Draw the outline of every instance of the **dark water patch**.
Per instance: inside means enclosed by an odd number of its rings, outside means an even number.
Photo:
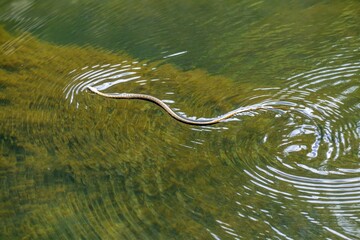
[[[5,84],[6,83],[1,81],[0,84],[0,91],[2,91],[6,89],[7,85]]]
[[[51,186],[52,184],[61,183],[67,183],[71,184],[75,183],[76,180],[74,175],[69,167],[65,167],[61,169],[55,169],[46,173],[44,176],[44,180],[43,180],[45,184]]]
[[[2,69],[10,73],[15,72],[17,72],[19,70],[20,66],[8,65],[2,65],[1,64],[0,69]]]
[[[13,137],[6,135],[0,135],[0,139],[2,156],[6,158],[11,158],[9,159],[15,158],[16,162],[19,163],[24,162],[26,158],[28,155],[32,155],[31,151],[26,151],[24,147],[20,144],[19,144],[17,139],[15,138],[17,137]],[[8,164],[13,165],[11,164],[14,164],[9,161],[4,161],[4,165],[6,166]]]
[[[267,2],[259,2],[245,1],[228,4],[213,2],[194,2],[170,3],[151,1],[145,4],[132,4],[122,1],[111,1],[101,4],[91,1],[86,4],[68,1],[56,4],[46,2],[42,3],[26,1],[20,11],[11,3],[3,4],[0,19],[13,29],[31,31],[46,40],[62,44],[96,45],[115,51],[125,51],[141,59],[149,59],[154,60],[165,59],[186,69],[203,68],[209,72],[230,76],[244,83],[250,74],[259,81],[270,75],[276,77],[273,70],[283,76],[296,69],[303,69],[321,59],[319,54],[328,52],[323,44],[333,43],[342,37],[357,36],[358,32],[357,23],[359,19],[357,1],[352,1],[333,3],[322,1],[316,3],[310,2],[291,1],[287,3],[272,4]],[[298,61],[303,58],[307,61]],[[241,71],[236,70],[241,66]]]
[[[11,103],[12,102],[8,99],[6,99],[0,98],[0,106],[9,106]]]

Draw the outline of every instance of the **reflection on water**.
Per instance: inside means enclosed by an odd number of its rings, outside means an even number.
[[[104,239],[199,239],[320,239],[347,239],[360,238],[360,120],[359,3],[355,1],[332,2],[322,1],[293,1],[282,3],[243,1],[236,3],[185,1],[179,3],[152,1],[140,4],[112,0],[99,4],[95,1],[52,1],[8,0],[0,5],[0,21],[11,34],[0,28],[0,216],[2,220],[0,239],[50,239],[55,238]],[[156,106],[148,102],[106,99],[86,91],[88,85],[105,92],[127,92],[151,94],[163,100],[178,113],[194,118],[215,117],[235,109],[248,109],[230,120],[211,126],[188,126],[175,121]]]
[[[73,80],[64,90],[66,96],[65,98],[70,100],[70,103],[72,103],[74,99],[74,95],[78,94],[83,91],[89,86],[96,86],[99,91],[103,90],[121,83],[137,80],[138,83],[145,84],[147,80],[141,80],[136,71],[141,69],[141,66],[136,66],[137,62],[128,63],[125,59],[122,63],[113,65],[109,64],[102,65],[88,66],[83,67],[79,70],[75,69],[68,74],[70,75],[74,75]],[[157,79],[152,79],[153,81]]]

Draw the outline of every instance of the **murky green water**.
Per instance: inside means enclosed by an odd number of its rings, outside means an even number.
[[[0,163],[0,239],[356,239],[360,237],[360,1],[203,1],[92,1],[71,0],[61,1],[5,0],[0,3]],[[250,110],[219,124],[210,126],[192,126],[179,123],[154,104],[135,100],[112,100],[88,93],[86,86],[93,86],[104,92],[130,92],[151,94],[165,101],[177,112],[192,118],[211,118],[235,109],[265,106],[272,108]]]

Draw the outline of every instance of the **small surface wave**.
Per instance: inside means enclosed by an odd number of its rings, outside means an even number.
[[[89,86],[95,86],[100,91],[125,82],[135,81],[140,84],[144,84],[148,80],[141,79],[140,73],[138,73],[142,65],[139,64],[139,62],[133,62],[123,61],[122,63],[116,64],[108,64],[82,67],[81,69],[75,69],[68,74],[72,77],[69,77],[73,80],[64,88],[65,98],[68,99],[72,104],[75,96],[81,92],[85,91]]]
[[[339,64],[334,63],[306,72],[295,75],[286,79],[286,85],[281,89],[256,89],[261,93],[259,99],[266,99],[274,104],[284,101],[293,103],[287,111],[277,113],[278,122],[270,126],[264,134],[263,143],[251,148],[260,148],[258,152],[265,161],[261,163],[252,158],[247,159],[245,173],[250,179],[249,183],[244,185],[245,192],[267,197],[280,206],[289,206],[291,201],[299,212],[295,214],[299,220],[303,217],[324,231],[344,239],[351,239],[351,236],[360,238],[358,225],[360,208],[360,180],[359,176],[360,168],[358,161],[353,161],[354,157],[358,158],[360,150],[359,119],[359,83],[360,63],[356,61]],[[255,214],[260,214],[261,209],[257,209],[251,214],[245,208],[240,211],[241,215],[250,219]],[[346,234],[331,228],[335,221]],[[281,236],[291,239],[278,229],[274,230]],[[269,147],[277,150],[272,154],[268,151]],[[243,155],[242,150],[237,156]],[[233,155],[228,157],[234,159]],[[284,212],[289,211],[284,208]]]

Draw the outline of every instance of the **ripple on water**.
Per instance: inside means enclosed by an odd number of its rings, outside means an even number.
[[[289,214],[292,210],[284,206],[291,206],[299,212],[290,214],[298,214],[324,231],[345,239],[349,236],[360,237],[358,224],[360,220],[359,214],[360,210],[360,163],[352,160],[360,154],[359,113],[359,86],[360,61],[337,64],[333,62],[325,66],[290,77],[286,80],[286,85],[281,89],[257,89],[259,97],[254,99],[282,110],[285,102],[289,102],[288,109],[277,113],[278,122],[268,126],[268,130],[264,134],[263,143],[258,143],[257,148],[258,158],[247,154],[243,162],[244,153],[239,151],[245,146],[239,146],[238,154],[227,155],[228,158],[241,158],[245,168],[243,172],[249,177],[249,181],[242,186],[244,192],[238,195],[243,197],[255,194],[269,199]],[[239,215],[251,221],[264,211],[271,220],[279,214],[278,210],[261,209],[251,210],[239,203]],[[271,228],[278,234],[287,238],[285,229]],[[331,228],[335,220],[337,226],[344,230],[345,235]],[[275,149],[272,153],[263,148],[262,144],[267,144]],[[268,224],[270,220],[261,219],[261,223]],[[296,218],[301,222],[301,217]]]
[[[75,69],[68,74],[72,77],[72,81],[64,88],[65,98],[68,99],[72,104],[74,101],[74,97],[81,92],[85,91],[89,86],[96,86],[97,89],[101,91],[116,85],[127,82],[133,81],[137,81],[140,85],[145,83],[148,80],[141,79],[139,72],[142,65],[137,62],[129,62],[125,60],[121,63],[117,64],[109,64],[90,66],[86,66],[79,69]]]
[[[359,108],[358,104],[359,84],[354,77],[360,74],[360,62],[347,63],[336,66],[331,66],[323,67],[291,77],[287,80],[287,86],[273,95],[272,98],[293,102],[294,106],[289,107],[289,111],[284,111],[288,118],[287,122],[283,125],[278,127],[277,131],[282,131],[282,142],[278,147],[278,154],[277,158],[285,161],[289,159],[293,167],[297,166],[324,175],[331,173],[343,174],[344,169],[355,163],[346,162],[346,156],[357,155],[359,151],[358,114]],[[298,154],[301,162],[295,162],[293,156],[291,155]],[[354,168],[359,168],[356,162]]]

